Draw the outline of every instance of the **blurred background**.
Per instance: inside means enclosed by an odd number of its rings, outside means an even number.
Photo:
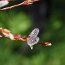
[[[65,1],[63,0],[40,0],[39,2],[35,2],[34,4],[27,6],[21,6],[14,8],[10,10],[2,11],[0,11],[0,27],[6,28],[10,30],[13,34],[20,34],[24,36],[25,36],[29,35],[31,31],[35,28],[39,28],[40,29],[39,38],[40,36],[40,41],[49,41],[53,44],[52,45],[51,47],[47,47],[39,45],[34,45],[34,49],[32,51],[30,48],[26,43],[19,41],[13,41],[9,39],[5,38],[0,38],[0,65],[64,65],[65,63],[65,21],[64,23],[65,19]],[[12,5],[18,2],[18,3],[22,2],[22,0],[18,0],[16,1],[10,2],[10,5]]]

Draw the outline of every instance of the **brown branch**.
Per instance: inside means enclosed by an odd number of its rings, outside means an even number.
[[[33,49],[33,45],[38,44],[34,42],[33,44],[32,41],[35,41],[37,37],[33,39],[34,38],[30,38],[30,36],[24,37],[26,36],[22,36],[18,34],[13,34],[7,29],[0,28],[0,33],[1,33],[0,37],[4,36],[5,37],[10,38],[12,40],[19,40],[25,42],[29,45],[31,49]],[[50,46],[53,45],[49,42],[37,42],[40,44],[44,46]],[[29,40],[29,44],[28,42]],[[32,40],[31,41],[31,39],[32,39]]]
[[[13,34],[7,29],[0,28],[0,33],[1,33],[0,37],[4,36],[5,37],[10,38],[12,40],[18,40],[25,41],[26,43],[27,38],[18,34]]]
[[[26,0],[23,2],[15,5],[9,6],[11,7],[7,7],[0,9],[1,10],[5,10],[12,9],[12,8],[24,5],[28,5],[33,4],[33,2],[39,1],[37,0]]]

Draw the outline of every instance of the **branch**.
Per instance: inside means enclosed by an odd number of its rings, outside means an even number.
[[[39,30],[40,29],[36,28],[34,29],[29,36],[25,37],[26,36],[22,36],[18,34],[13,34],[7,29],[0,28],[0,34],[1,32],[0,37],[4,37],[3,36],[11,39],[12,40],[19,40],[25,42],[29,45],[31,49],[33,49],[33,45],[37,44],[37,43],[42,45],[45,46],[50,46],[53,45],[49,42],[39,42],[39,37],[35,37],[31,35],[34,35],[36,33],[38,36]],[[36,32],[36,30],[37,30],[37,31]]]
[[[21,3],[13,5],[9,7],[7,7],[0,9],[1,10],[5,10],[12,9],[12,8],[24,5],[28,5],[32,4],[37,1],[39,0],[26,0]],[[9,1],[7,0],[5,1],[9,2],[10,0]],[[5,4],[5,2],[2,3]],[[8,3],[7,2],[7,4],[8,4]]]
[[[13,34],[7,29],[0,28],[0,33],[1,33],[0,37],[4,37],[3,36],[11,39],[12,40],[20,40],[26,42],[26,40],[27,38],[18,34]]]

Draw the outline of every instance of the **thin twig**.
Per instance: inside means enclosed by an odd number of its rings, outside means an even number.
[[[7,29],[0,28],[0,33],[1,33],[0,37],[4,36],[5,37],[10,38],[12,40],[19,40],[27,42],[26,41],[27,37],[22,36],[18,34],[13,34]]]
[[[9,38],[12,40],[19,40],[25,42],[29,41],[27,40],[29,37],[30,36],[25,37],[27,36],[22,36],[18,34],[13,34],[7,29],[0,28],[0,33],[1,33],[0,37],[2,38],[2,36]],[[49,42],[41,42],[37,43],[40,44],[44,46],[49,46],[53,45]]]
[[[24,2],[14,5],[7,7],[0,9],[1,10],[5,10],[12,9],[12,8],[24,5],[27,5],[34,4],[32,3],[39,0],[25,0]]]

